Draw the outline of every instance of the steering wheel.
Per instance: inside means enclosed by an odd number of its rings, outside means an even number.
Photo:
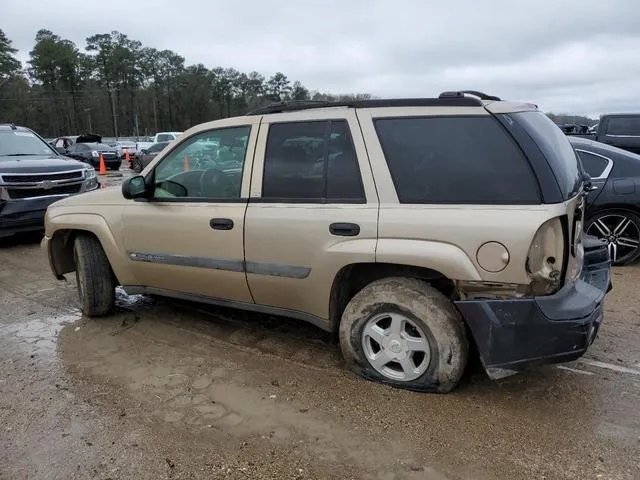
[[[207,186],[215,188],[216,193],[220,192],[220,195],[216,194],[215,197],[226,197],[225,193],[234,191],[236,186],[222,170],[215,168],[211,168],[204,170],[200,178],[200,191],[203,196],[210,196],[205,193],[210,189]]]

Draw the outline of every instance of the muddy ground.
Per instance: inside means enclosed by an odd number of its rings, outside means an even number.
[[[458,389],[446,396],[396,390],[356,378],[344,369],[336,340],[315,328],[286,319],[118,294],[118,313],[100,320],[83,318],[77,310],[75,282],[60,283],[51,276],[35,235],[0,243],[0,479],[212,479],[216,478],[331,479],[639,479],[640,467],[640,266],[614,270],[614,288],[607,303],[605,321],[596,342],[583,360],[561,366],[551,366],[493,383],[478,371],[469,372]]]

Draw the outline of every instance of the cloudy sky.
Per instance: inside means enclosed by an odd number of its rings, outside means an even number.
[[[175,50],[190,63],[229,67],[248,72],[254,69],[268,76],[280,70],[292,80],[300,80],[310,89],[336,93],[370,93],[380,97],[432,96],[446,89],[476,89],[505,98],[532,101],[546,111],[595,115],[615,111],[640,111],[640,0],[439,0],[225,0],[0,0],[0,25],[19,51],[21,60],[26,61],[37,30],[44,27],[84,48],[86,36],[117,30],[154,48]]]

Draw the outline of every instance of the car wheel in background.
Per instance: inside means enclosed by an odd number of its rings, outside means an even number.
[[[133,160],[132,170],[136,173],[140,173],[143,169],[142,163],[140,159],[136,157]]]
[[[596,237],[606,242],[608,247],[610,257],[613,265],[619,266],[628,265],[636,261],[640,256],[640,217],[633,212],[626,210],[613,209],[601,211],[587,220],[585,227],[585,233]]]

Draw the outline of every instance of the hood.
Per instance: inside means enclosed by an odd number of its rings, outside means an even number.
[[[87,164],[67,157],[61,156],[33,155],[35,156],[2,157],[0,160],[0,174],[25,173],[43,173],[62,172],[80,169],[87,168]]]
[[[54,205],[64,207],[81,207],[83,208],[95,205],[104,206],[123,206],[133,201],[123,198],[121,186],[112,186],[87,192],[80,195],[73,195],[57,201]],[[92,213],[88,207],[87,209],[86,213]]]
[[[84,134],[79,136],[78,136],[75,141],[77,143],[102,143],[102,136],[95,134]]]

